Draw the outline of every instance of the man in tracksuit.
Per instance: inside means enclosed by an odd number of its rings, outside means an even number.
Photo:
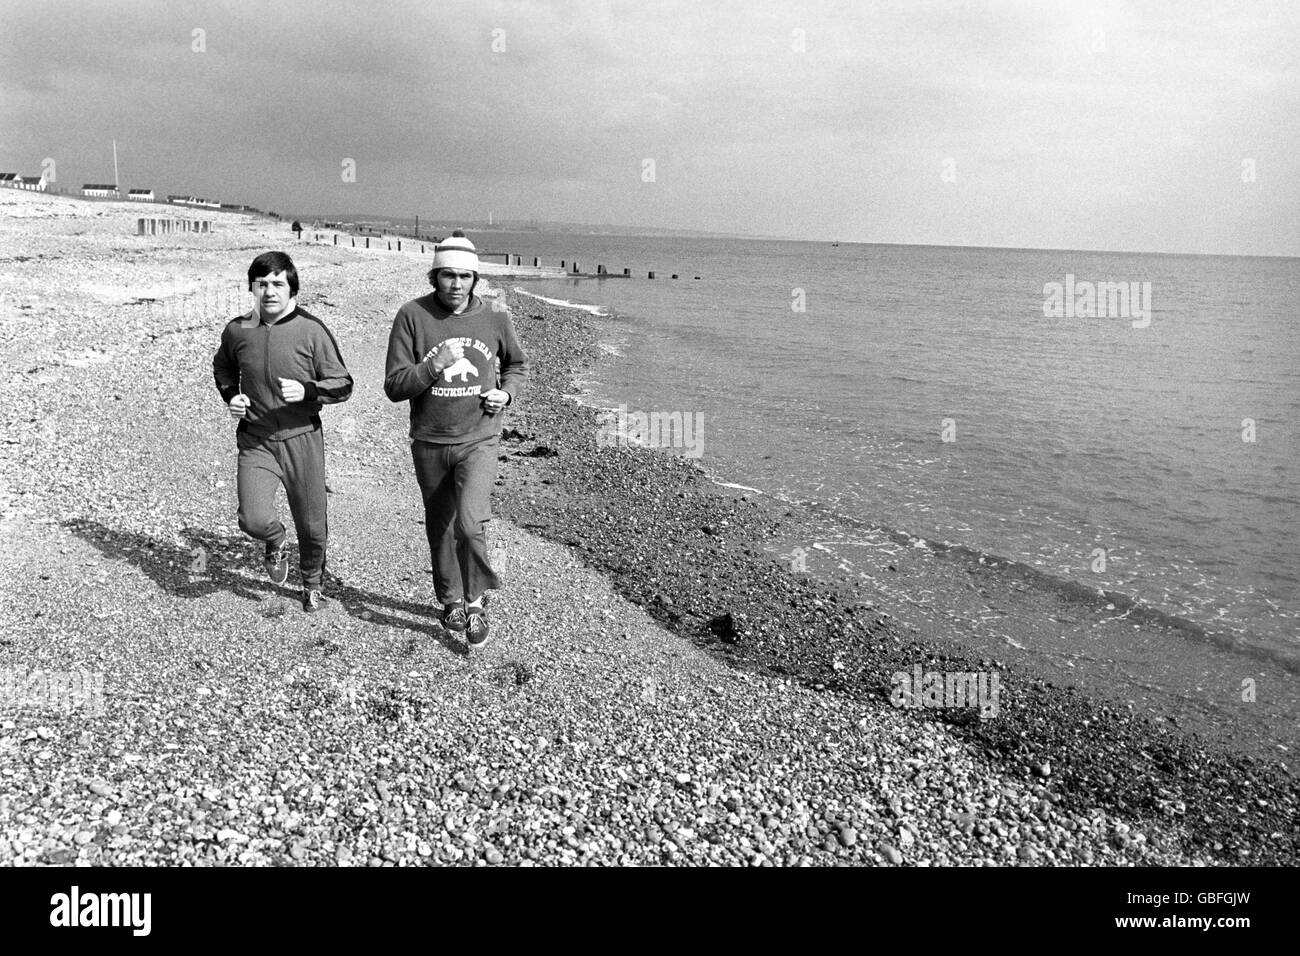
[[[502,411],[521,393],[528,362],[507,311],[486,305],[474,292],[480,267],[473,244],[458,231],[437,246],[428,278],[435,292],[405,303],[397,313],[390,335],[386,364],[385,391],[391,402],[410,401],[410,433],[416,476],[422,495],[437,598],[443,606],[442,623],[451,630],[465,631],[471,647],[479,647],[487,640],[486,591],[500,586],[487,558],[486,525],[491,516],[490,497],[496,476]]]
[[[283,483],[298,537],[303,609],[312,613],[321,607],[327,536],[327,505],[323,437],[319,414],[321,405],[347,401],[354,386],[334,337],[320,320],[297,307],[298,275],[291,258],[281,251],[259,254],[248,270],[249,287],[254,297],[253,312],[228,322],[213,362],[215,383],[233,418],[237,419],[239,528],[265,544],[264,564],[271,579],[277,586],[287,581],[286,531],[274,508],[275,491]]]

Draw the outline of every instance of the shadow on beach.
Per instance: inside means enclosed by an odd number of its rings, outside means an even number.
[[[143,534],[115,529],[89,519],[62,520],[61,525],[96,548],[106,557],[125,560],[145,573],[159,589],[177,598],[200,599],[225,591],[245,601],[260,602],[272,597],[297,598],[297,589],[248,575],[242,570],[255,563],[260,572],[260,560],[251,554],[250,540],[242,536],[225,536],[187,526],[180,531],[187,544],[179,546]],[[426,622],[431,608],[428,604],[400,600],[349,584],[328,569],[325,574],[326,595],[350,616],[370,624],[416,632],[402,652],[412,654],[421,635],[433,638],[447,651],[465,657],[468,648],[448,635],[439,622]]]

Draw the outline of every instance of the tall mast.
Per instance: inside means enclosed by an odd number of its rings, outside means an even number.
[[[114,169],[114,188],[120,188],[120,181],[118,171],[118,162],[116,146],[116,142],[114,138],[113,143]]]

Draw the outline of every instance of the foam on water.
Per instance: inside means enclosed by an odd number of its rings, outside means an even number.
[[[608,315],[607,311],[598,306],[582,303],[577,303],[564,299],[552,298],[532,293],[517,287],[513,291],[518,294],[557,306],[583,311],[596,316],[604,317]]]

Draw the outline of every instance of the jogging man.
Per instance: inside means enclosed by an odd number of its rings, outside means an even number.
[[[508,312],[489,307],[474,293],[480,267],[474,245],[458,230],[437,246],[428,278],[435,291],[406,303],[398,311],[389,337],[384,391],[392,402],[410,401],[410,434],[416,476],[425,507],[425,521],[438,601],[443,605],[442,622],[449,630],[465,631],[470,647],[480,647],[488,638],[487,591],[501,586],[487,558],[486,526],[491,517],[490,496],[496,476],[503,409],[517,398],[524,384],[528,365]]]
[[[320,320],[297,307],[298,275],[290,256],[278,251],[261,254],[249,266],[248,279],[255,305],[249,315],[232,319],[226,326],[213,362],[215,382],[231,416],[237,420],[239,528],[265,545],[264,567],[273,583],[283,585],[288,577],[286,530],[275,512],[274,498],[278,485],[284,485],[297,534],[304,611],[315,612],[321,607],[327,536],[327,499],[322,428],[319,414],[321,405],[347,401],[354,386],[334,337]]]

